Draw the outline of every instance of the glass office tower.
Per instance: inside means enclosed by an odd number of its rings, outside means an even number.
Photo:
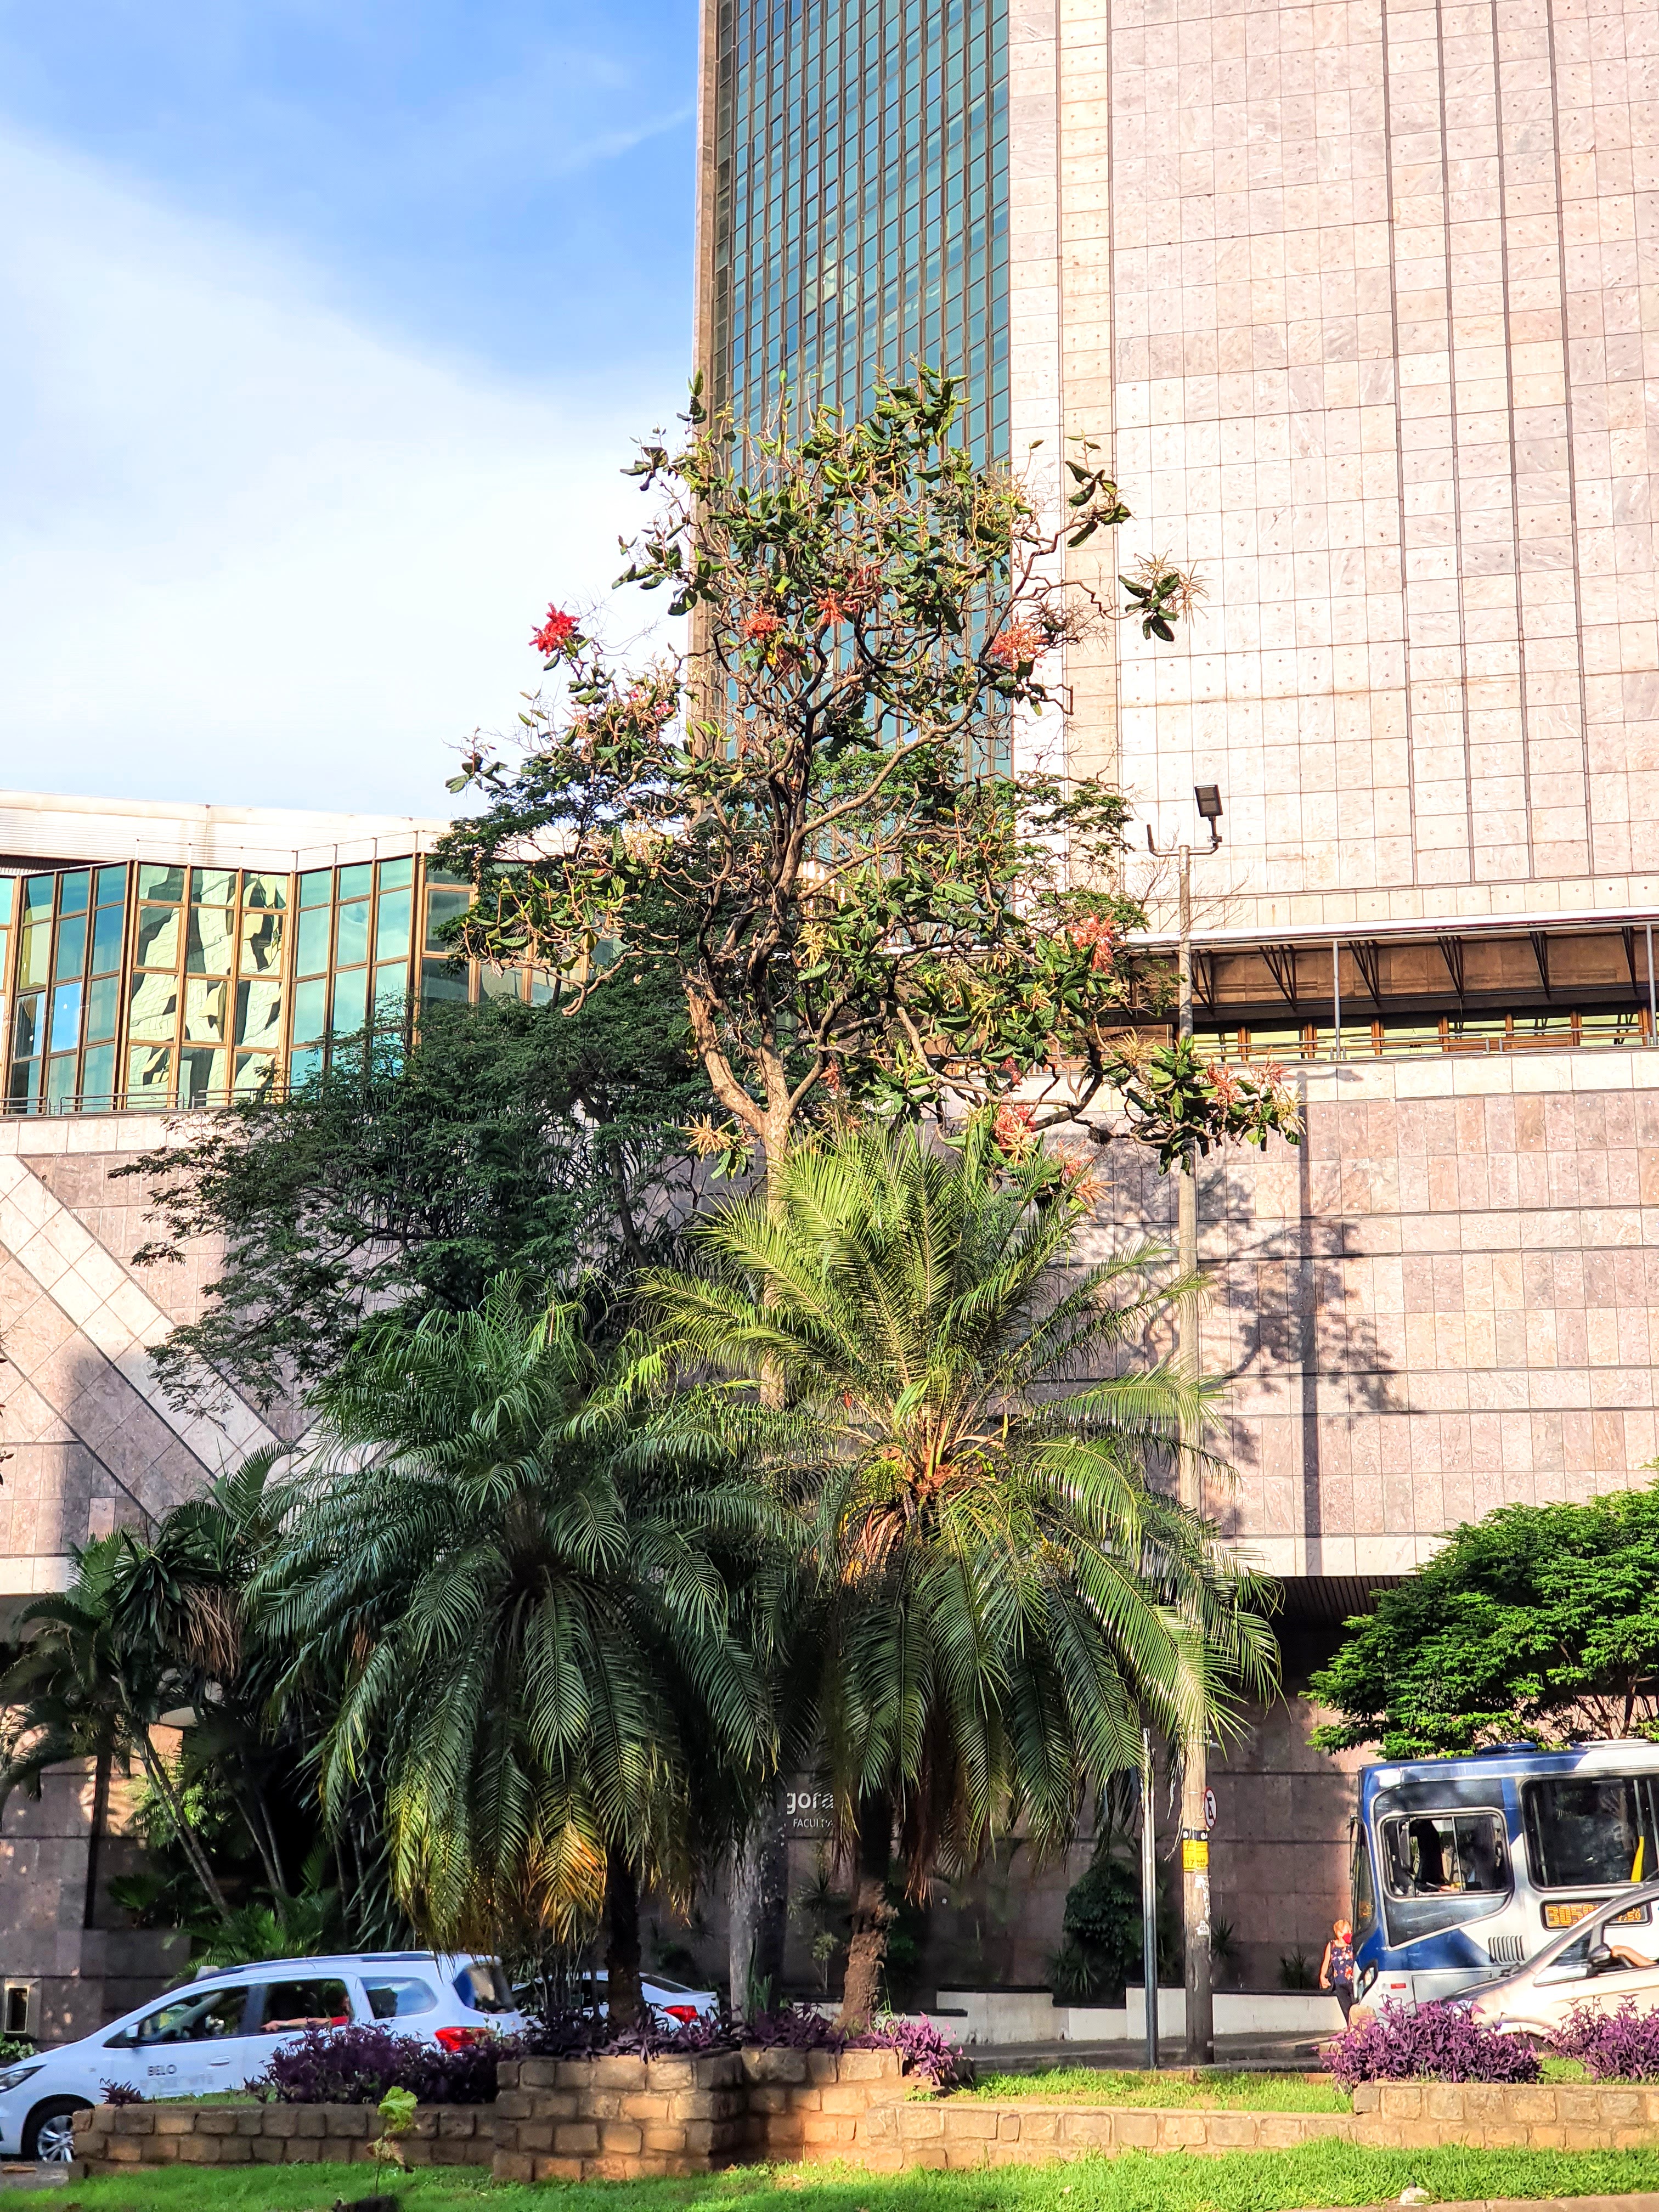
[[[862,413],[880,376],[900,376],[916,359],[967,378],[966,433],[979,455],[1006,459],[1008,444],[1006,0],[705,0],[705,128],[702,345],[712,401],[750,429],[766,422],[785,389]]]

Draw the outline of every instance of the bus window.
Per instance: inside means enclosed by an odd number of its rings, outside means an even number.
[[[1355,1833],[1352,1866],[1352,1911],[1355,1942],[1360,1942],[1370,1932],[1376,1919],[1376,1902],[1369,1846],[1362,1829]]]
[[[1384,1821],[1382,1830],[1384,1879],[1390,1895],[1402,1899],[1454,1895],[1506,1895],[1511,1887],[1503,1820],[1497,1813],[1444,1813],[1413,1814]]]
[[[1533,1878],[1540,1888],[1615,1886],[1643,1879],[1656,1871],[1649,1785],[1634,1778],[1559,1777],[1527,1782],[1522,1791],[1528,1853]]]

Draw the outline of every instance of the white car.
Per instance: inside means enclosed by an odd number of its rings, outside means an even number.
[[[47,2049],[0,2072],[0,2155],[64,2163],[73,2158],[73,2114],[101,2101],[106,2084],[130,2087],[149,2100],[234,2091],[261,2074],[283,2039],[311,2027],[379,2023],[454,2050],[489,2029],[511,2033],[526,2025],[499,1961],[488,1958],[403,1952],[277,1960],[222,1970],[201,1970],[194,1979],[75,2043]]]
[[[1565,2026],[1574,2009],[1613,2014],[1629,2003],[1639,2015],[1659,2011],[1659,1883],[1644,1884],[1594,1906],[1586,1905],[1582,1917],[1516,1972],[1480,1989],[1470,2008],[1474,2020],[1509,2033],[1542,2038]]]
[[[668,2032],[718,2014],[720,1999],[713,1990],[698,1990],[659,1975],[641,1975],[641,1990],[659,2027]],[[604,1969],[580,1975],[576,1992],[577,2002],[584,2008],[608,2017],[608,1975]],[[519,2002],[529,2010],[536,2001],[533,1985],[520,1985],[516,1992]]]

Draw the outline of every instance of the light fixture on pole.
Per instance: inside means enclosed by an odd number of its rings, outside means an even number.
[[[1214,2059],[1212,1941],[1208,1850],[1206,1747],[1201,1739],[1183,1747],[1181,1835],[1188,2063],[1210,2065]],[[1191,878],[1192,846],[1183,842],[1173,850],[1179,864],[1178,1034],[1182,1043],[1191,1041],[1193,1028]],[[1198,1240],[1197,1188],[1190,1151],[1181,1154],[1177,1183],[1177,1239],[1179,1275],[1189,1286],[1196,1282]],[[1200,1424],[1183,1416],[1178,1475],[1181,1502],[1196,1512],[1202,1510],[1202,1488],[1198,1461]],[[1179,1364],[1183,1381],[1195,1385],[1199,1371],[1197,1290],[1189,1287],[1178,1306]],[[1212,854],[1221,844],[1218,823],[1223,810],[1218,785],[1194,786],[1196,811],[1210,830]],[[1159,854],[1149,825],[1148,851]]]

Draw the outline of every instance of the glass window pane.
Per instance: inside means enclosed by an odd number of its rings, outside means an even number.
[[[427,897],[427,919],[426,945],[428,950],[438,950],[443,941],[440,933],[444,926],[466,913],[471,902],[470,890],[443,887],[428,888]]]
[[[78,870],[65,873],[62,878],[58,908],[60,915],[84,914],[89,902],[90,877],[88,870]]]
[[[180,934],[179,916],[177,908],[152,906],[139,907],[135,964],[139,967],[177,968]]]
[[[329,904],[333,894],[333,872],[331,869],[304,873],[299,878],[299,902],[301,908]]]
[[[228,1079],[228,1054],[222,1051],[186,1049],[180,1054],[177,1103],[182,1108],[199,1107],[224,1101]]]
[[[413,858],[382,861],[380,867],[380,886],[382,891],[410,886],[413,880]]]
[[[368,969],[356,969],[337,973],[334,981],[334,995],[331,1029],[336,1036],[351,1034],[364,1028],[366,1017]]]
[[[368,957],[368,923],[370,908],[367,900],[343,905],[338,908],[337,936],[334,963],[337,968],[351,968],[365,963]]]
[[[103,866],[97,870],[94,880],[94,900],[97,906],[124,903],[126,896],[127,871],[125,866]]]
[[[61,921],[58,927],[54,969],[54,980],[58,981],[80,977],[84,969],[88,923],[83,913]]]
[[[235,1059],[234,1094],[239,1099],[264,1096],[275,1086],[276,1062],[274,1055],[267,1054],[238,1054]]]
[[[1655,1866],[1655,1838],[1645,1814],[1645,1793],[1632,1778],[1611,1777],[1592,1779],[1559,1778],[1527,1784],[1522,1792],[1528,1853],[1534,1881],[1543,1887],[1618,1885],[1636,1880],[1638,1847],[1644,1867]]]
[[[406,966],[400,962],[379,968],[375,970],[374,1018],[377,1025],[401,1025],[406,1012],[408,999],[408,976]]]
[[[125,932],[125,906],[103,906],[97,910],[94,922],[92,951],[92,972],[96,975],[108,974],[119,969]]]
[[[76,1092],[76,1054],[72,1052],[47,1060],[44,1111],[49,1114],[61,1114],[73,1110]]]
[[[120,980],[119,975],[106,975],[89,983],[87,994],[87,1036],[89,1042],[98,1042],[114,1037],[118,1013]]]
[[[373,889],[373,868],[368,863],[342,867],[339,872],[337,898],[343,900],[367,896]]]
[[[31,1109],[36,1101],[41,1062],[38,1060],[15,1062],[11,1070],[9,1090],[9,1101],[14,1109]]]
[[[324,1054],[319,1045],[291,1053],[289,1062],[289,1084],[291,1089],[304,1084],[320,1071]]]
[[[531,974],[530,999],[533,1005],[541,1006],[551,1003],[556,997],[557,987],[554,978],[544,972],[532,970]]]
[[[407,957],[410,946],[412,893],[407,890],[382,894],[379,902],[376,932],[375,958],[379,961]]]
[[[40,995],[19,996],[15,1005],[13,1026],[13,1056],[20,1060],[32,1058],[41,1050],[45,1000]]]
[[[128,1063],[127,1104],[135,1109],[167,1107],[171,1104],[173,1053],[170,1048],[144,1047],[130,1051]]]
[[[50,954],[51,924],[49,920],[41,920],[25,926],[21,934],[18,981],[19,988],[33,988],[45,984],[47,980]]]
[[[207,870],[198,868],[191,871],[191,900],[195,902],[216,906],[230,905],[235,902],[237,892],[237,878],[234,871]]]
[[[425,959],[422,964],[421,995],[423,1003],[440,1001],[466,1003],[470,994],[467,969],[463,963],[458,970],[449,961],[442,959]]]
[[[25,920],[50,915],[52,908],[54,880],[51,875],[30,877],[25,883],[23,906]]]
[[[256,908],[283,910],[289,902],[289,878],[281,875],[247,875],[243,879],[242,904],[245,910]]]
[[[280,983],[268,981],[243,981],[238,985],[235,1042],[240,1046],[280,1046],[282,1033],[283,999]]]
[[[501,967],[484,963],[479,970],[482,995],[489,1000],[519,999],[523,995],[523,970],[516,967]]]
[[[88,1050],[84,1057],[82,1093],[83,1105],[89,1109],[95,1110],[109,1108],[112,1103],[115,1077],[115,1048],[112,1043],[105,1043]]]
[[[190,910],[189,933],[186,950],[186,972],[197,974],[228,975],[233,966],[234,911],[217,907],[192,907]]]
[[[0,876],[0,924],[10,923],[13,914],[15,878],[9,876]]]
[[[82,987],[78,981],[58,986],[52,994],[49,1048],[54,1053],[76,1050],[80,1042],[80,1018],[82,1000]]]
[[[309,1043],[322,1037],[325,1028],[327,986],[325,979],[297,984],[294,993],[294,1014],[293,1037],[295,1045]]]
[[[198,1042],[222,1042],[227,1041],[227,983],[191,981],[186,984],[184,1033],[185,1040]]]
[[[134,1040],[170,1041],[173,1036],[179,999],[177,981],[170,975],[156,975],[135,978],[131,988],[129,1035]]]
[[[295,972],[300,975],[319,974],[325,970],[328,965],[331,911],[327,906],[302,910],[299,917],[296,945]]]
[[[244,908],[241,923],[242,935],[241,969],[245,975],[274,975],[281,972],[283,922],[283,914],[267,908],[254,910]]]
[[[140,897],[178,903],[183,900],[185,886],[185,870],[181,867],[172,867],[141,863],[138,868],[138,894]]]

